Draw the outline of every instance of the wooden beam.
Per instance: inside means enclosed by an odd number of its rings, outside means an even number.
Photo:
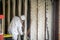
[[[17,13],[20,18],[21,16],[21,2],[23,1],[19,0],[18,1],[18,13]],[[18,40],[22,40],[21,39],[20,35]],[[22,20],[21,19],[21,21],[22,21]]]
[[[10,0],[8,0],[8,27],[10,23]]]
[[[2,19],[2,32],[5,33],[4,29],[5,31],[5,0],[2,0],[3,6],[3,11],[4,19]]]
[[[24,40],[27,40],[27,0],[25,0],[25,23],[24,34]]]
[[[53,37],[52,34],[53,34],[52,29],[53,29],[53,8],[52,8],[52,3],[51,0],[46,0],[46,28],[47,30],[46,31],[48,32],[48,34],[46,33],[47,36],[46,39],[52,40],[52,38]],[[48,34],[49,34],[49,38],[48,38]],[[47,28],[48,28],[48,29]]]
[[[12,0],[13,6],[13,16],[15,16],[15,15],[16,5],[15,7],[16,3],[16,0]]]
[[[38,40],[45,40],[45,0],[38,0]]]
[[[20,18],[21,14],[21,0],[19,0],[18,3],[18,15]]]
[[[37,24],[38,20],[37,21],[38,17],[38,15],[37,17],[38,13],[37,10],[38,12],[37,8],[38,10],[37,4],[37,0],[31,0],[31,21],[30,32],[30,40],[39,40],[37,38],[38,36],[37,32],[38,24],[37,26],[38,22]]]

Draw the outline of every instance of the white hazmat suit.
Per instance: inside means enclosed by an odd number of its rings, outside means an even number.
[[[12,38],[15,40],[17,40],[18,36],[19,35],[23,35],[22,28],[22,24],[21,20],[22,19],[23,21],[25,19],[23,15],[22,17],[21,15],[21,19],[19,17],[15,16],[15,18],[14,16],[8,28],[9,35],[10,34],[12,34]]]

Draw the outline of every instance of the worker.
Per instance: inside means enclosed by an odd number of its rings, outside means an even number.
[[[22,26],[23,26],[22,23],[23,21],[21,20],[25,20],[25,16],[24,15],[20,16],[22,17],[14,16],[8,28],[8,33],[11,34],[12,34],[12,36],[13,40],[17,40],[18,39],[18,35],[23,35]],[[20,38],[20,40],[21,40],[21,39]]]

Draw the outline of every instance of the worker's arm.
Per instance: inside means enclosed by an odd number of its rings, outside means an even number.
[[[21,24],[20,18],[17,23],[18,25],[18,32],[21,34],[19,35],[23,35],[22,26],[22,22]]]

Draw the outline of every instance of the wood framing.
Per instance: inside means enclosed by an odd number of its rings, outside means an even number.
[[[18,0],[18,15],[20,18],[21,14],[21,0]]]
[[[10,23],[10,0],[8,0],[8,27]]]
[[[13,16],[15,16],[15,15],[16,5],[15,7],[16,3],[16,0],[12,0],[13,6]]]
[[[27,40],[27,0],[25,0],[25,23],[24,34],[24,40]]]
[[[38,24],[37,26],[38,22],[37,24],[38,18],[37,20],[38,16],[37,18],[38,13],[37,10],[38,12],[37,8],[38,10],[37,4],[37,0],[31,0],[31,20],[30,31],[30,40],[39,40],[37,39],[38,35],[37,32]]]
[[[51,0],[46,0],[46,28],[48,31],[49,35],[48,34],[46,34],[50,37],[47,39],[52,40],[52,34],[53,22],[52,23],[53,19],[53,11],[52,4]],[[48,27],[48,29],[47,28]]]
[[[45,0],[38,0],[38,40],[44,40],[45,38]]]
[[[3,11],[4,19],[2,19],[2,32],[5,33],[4,29],[5,31],[5,0],[2,0],[3,6]]]

